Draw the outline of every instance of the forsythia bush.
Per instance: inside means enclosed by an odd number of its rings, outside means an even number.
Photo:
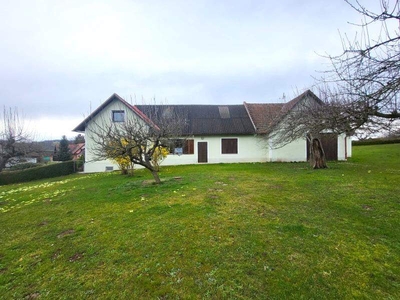
[[[157,170],[158,170],[161,163],[167,156],[169,153],[169,149],[165,147],[158,147],[153,154],[152,161],[153,159],[153,164]]]
[[[115,143],[117,142],[110,143],[109,149],[107,152],[109,158],[119,165],[120,171],[121,169],[122,174],[126,174],[130,173],[132,176],[134,168],[134,165],[131,160],[131,156],[135,156],[139,155],[137,147],[134,147],[133,142],[126,139],[121,139],[120,143]],[[161,146],[156,148],[151,158],[151,162],[157,171],[161,163],[167,156],[169,153],[169,149]],[[119,155],[119,153],[124,152],[126,153],[126,147],[130,147],[132,152],[131,155],[127,154],[123,155]],[[144,146],[142,148],[144,153],[145,151]]]
[[[129,143],[127,139],[121,139],[121,143],[114,143],[116,142],[111,143],[107,153],[111,160],[118,164],[122,174],[126,174],[130,173],[132,176],[133,172],[134,166],[130,159],[129,155],[118,155],[122,146],[122,148],[126,147]]]
[[[134,164],[131,162],[129,157],[127,156],[121,156],[114,159],[113,160],[118,164],[122,174],[126,174],[130,173],[132,176],[134,168]]]

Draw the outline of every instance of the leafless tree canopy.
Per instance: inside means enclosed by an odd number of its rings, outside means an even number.
[[[304,94],[304,99],[298,102],[290,111],[281,113],[276,115],[276,120],[271,123],[277,124],[269,129],[268,134],[268,138],[273,138],[273,147],[278,148],[282,147],[300,138],[306,138],[317,137],[324,132],[329,132],[339,134],[345,133],[350,135],[354,127],[358,126],[360,122],[357,118],[359,116],[351,116],[345,109],[346,104],[340,99],[335,100],[331,98],[329,100],[321,100],[326,98],[322,96],[318,97],[313,93],[309,91]]]
[[[152,173],[156,183],[160,183],[158,172],[158,166],[154,159],[155,152],[160,150],[161,147],[167,147],[169,139],[183,136],[185,131],[186,123],[185,111],[180,111],[177,107],[164,105],[140,105],[139,115],[133,118],[126,118],[123,122],[113,123],[103,119],[94,124],[90,132],[95,143],[93,150],[96,159],[114,159],[120,157],[129,157],[130,161],[134,164],[140,165],[146,168]],[[102,124],[110,124],[108,127]]]
[[[35,151],[38,149],[33,149],[36,145],[32,143],[30,135],[25,127],[23,118],[21,118],[17,108],[9,108],[3,107],[2,115],[1,113],[0,117],[1,121],[0,134],[0,171],[2,171],[7,164],[7,163],[12,164],[18,163],[24,156],[33,151]]]
[[[391,120],[400,118],[399,104],[400,76],[400,34],[399,30],[400,14],[399,1],[380,0],[380,11],[375,12],[364,6],[358,1],[344,0],[363,17],[363,21],[359,24],[352,24],[360,29],[353,40],[346,36],[342,37],[343,53],[337,56],[327,56],[333,68],[324,74],[323,83],[331,86],[330,93],[325,95],[326,99],[343,106],[344,114],[353,119],[349,122],[355,125],[354,130],[365,125],[377,125],[382,119]]]

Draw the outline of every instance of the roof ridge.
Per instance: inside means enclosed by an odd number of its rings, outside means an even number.
[[[247,102],[245,101],[244,100],[243,104],[251,122],[255,131],[257,131],[257,127],[256,126],[252,116],[249,111]]]

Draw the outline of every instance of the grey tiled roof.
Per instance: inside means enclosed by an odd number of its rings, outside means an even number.
[[[231,135],[256,134],[248,113],[243,105],[157,105],[152,107],[154,110],[154,107],[163,111],[172,109],[176,112],[183,112],[188,124],[185,134],[202,135]],[[136,107],[145,114],[147,109],[151,106],[147,105],[137,105]]]

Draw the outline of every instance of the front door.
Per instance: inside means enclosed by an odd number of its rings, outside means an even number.
[[[208,157],[207,142],[198,142],[198,163],[207,163],[208,161]]]

